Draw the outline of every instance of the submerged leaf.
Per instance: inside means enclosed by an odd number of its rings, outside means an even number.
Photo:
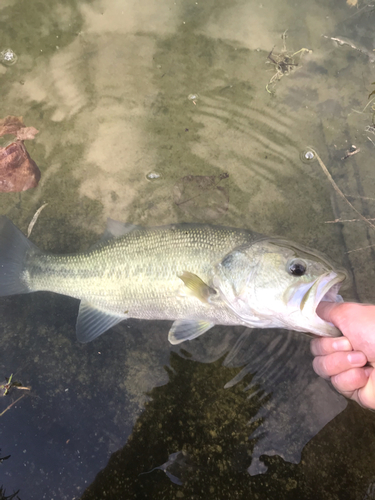
[[[35,136],[38,132],[38,130],[34,127],[22,127],[17,133],[17,139],[24,141],[25,140],[31,140],[35,138]]]
[[[14,116],[8,116],[1,120],[0,121],[0,136],[9,135],[9,134],[16,135],[19,130],[25,127],[22,116],[18,117]]]
[[[41,176],[39,168],[29,155],[22,141],[15,141],[4,148],[0,148],[0,192],[20,192],[37,186]]]
[[[0,192],[20,192],[37,186],[41,176],[39,168],[29,155],[23,143],[24,140],[32,140],[39,131],[33,127],[26,127],[22,117],[8,116],[0,121],[0,137],[6,135],[13,135],[17,137],[16,141],[0,149]]]
[[[12,135],[16,136],[20,140],[32,140],[39,131],[34,127],[26,127],[23,121],[23,116],[18,117],[14,116],[8,116],[0,120],[0,136],[8,135]]]

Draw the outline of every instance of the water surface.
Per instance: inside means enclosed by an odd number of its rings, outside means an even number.
[[[157,225],[178,222],[207,222],[248,228],[262,233],[283,236],[324,252],[352,273],[352,284],[344,294],[345,298],[375,303],[373,230],[362,222],[329,222],[358,218],[337,195],[317,162],[302,162],[301,155],[310,147],[316,149],[342,191],[365,217],[374,217],[374,170],[375,138],[368,96],[374,88],[374,7],[363,2],[351,8],[343,0],[304,2],[203,1],[46,1],[6,0],[0,5],[1,49],[11,48],[19,57],[13,66],[0,65],[1,115],[23,116],[26,124],[40,130],[35,140],[25,144],[43,174],[38,188],[21,193],[1,193],[0,210],[25,232],[34,212],[47,201],[30,239],[44,250],[63,253],[84,250],[101,236],[107,217],[136,224]],[[166,338],[170,323],[128,320],[90,344],[80,346],[75,337],[77,300],[45,293],[1,299],[0,376],[13,376],[32,391],[0,417],[0,456],[12,455],[0,465],[0,482],[9,494],[19,489],[20,499],[79,499],[126,498],[213,498],[217,499],[260,498],[372,498],[375,454],[373,414],[342,398],[312,372],[308,337],[285,331],[255,331],[218,327],[186,345],[171,348]],[[265,89],[278,70],[268,56],[274,47],[273,55],[290,56],[297,65]],[[0,413],[21,394],[15,389],[0,401]],[[338,45],[323,36],[348,38],[352,44]],[[342,160],[353,144],[360,152]]]

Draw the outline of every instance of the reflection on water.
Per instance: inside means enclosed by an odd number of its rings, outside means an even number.
[[[195,2],[112,0],[31,3],[25,0],[4,0],[1,4],[1,53],[11,48],[17,59],[12,65],[0,64],[2,115],[22,116],[40,132],[27,148],[43,174],[38,187],[23,193],[0,193],[1,211],[25,231],[34,213],[44,202],[48,203],[33,230],[33,241],[44,249],[61,253],[81,250],[97,240],[107,218],[148,225],[205,220],[283,236],[321,250],[350,270],[354,281],[344,298],[374,302],[372,230],[360,222],[325,224],[329,221],[355,218],[349,207],[333,192],[317,162],[300,160],[307,147],[317,150],[339,187],[364,216],[375,216],[373,162],[375,137],[369,128],[373,116],[368,101],[375,70],[371,55],[375,46],[373,6],[365,1],[352,10],[344,0],[305,2],[255,2],[248,0]],[[193,498],[301,498],[366,498],[372,495],[374,417],[364,410],[344,400],[312,372],[308,339],[298,334],[216,328],[180,349],[167,343],[168,323],[127,322],[88,345],[79,345],[73,336],[78,304],[72,299],[42,293],[1,299],[0,376],[13,374],[33,390],[1,417],[0,442],[2,456],[12,456],[1,464],[1,480],[8,494],[20,488],[19,498],[98,498],[113,485],[112,497]],[[279,53],[285,29],[288,54],[309,48],[296,68],[277,82],[273,97],[265,89],[276,70],[266,59],[275,44]],[[17,396],[13,393],[1,399],[0,414]],[[353,143],[360,152],[343,159]]]

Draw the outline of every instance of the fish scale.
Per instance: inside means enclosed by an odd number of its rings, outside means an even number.
[[[195,317],[200,314],[202,307],[206,311],[207,305],[201,303],[192,297],[181,297],[180,293],[184,286],[182,281],[177,277],[185,271],[189,271],[202,277],[204,281],[209,280],[213,266],[235,247],[250,241],[252,235],[241,230],[207,226],[189,228],[185,225],[150,229],[136,229],[118,238],[100,242],[87,252],[71,255],[57,255],[45,254],[33,250],[28,254],[24,274],[24,280],[30,291],[50,291],[71,296],[117,313],[123,313],[126,309],[129,316],[134,318],[151,317],[155,319],[175,319],[186,316],[188,312]]]

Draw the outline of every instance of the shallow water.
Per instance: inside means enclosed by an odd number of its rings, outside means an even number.
[[[208,222],[244,227],[266,234],[278,234],[324,252],[352,273],[352,285],[343,294],[345,298],[375,303],[373,247],[373,230],[363,222],[326,223],[359,218],[333,189],[318,162],[302,162],[301,155],[310,147],[316,149],[342,191],[365,217],[374,217],[374,176],[375,135],[371,129],[372,111],[368,99],[375,77],[374,7],[363,2],[351,8],[343,0],[306,2],[197,1],[99,1],[36,2],[6,0],[0,5],[1,49],[11,48],[18,56],[15,65],[0,65],[1,115],[22,115],[27,126],[37,127],[39,134],[25,145],[43,174],[38,188],[21,193],[0,193],[0,209],[24,232],[37,209],[47,201],[30,239],[44,250],[64,253],[85,249],[99,238],[108,217],[137,224],[157,225],[175,222]],[[0,465],[0,482],[9,494],[19,489],[20,499],[185,498],[239,499],[244,498],[373,498],[375,416],[340,397],[312,371],[308,337],[293,333],[218,327],[182,347],[171,347],[166,339],[170,323],[129,320],[90,344],[81,346],[75,339],[77,300],[45,293],[1,299],[0,376],[13,376],[32,390],[0,417],[0,457],[12,455]],[[267,55],[281,54],[285,29],[287,55],[305,48],[312,52],[294,56],[298,66],[265,89],[277,70]],[[15,389],[0,401],[0,413],[22,394]],[[323,36],[348,38],[352,44],[338,45]],[[353,143],[360,152],[342,160]]]

